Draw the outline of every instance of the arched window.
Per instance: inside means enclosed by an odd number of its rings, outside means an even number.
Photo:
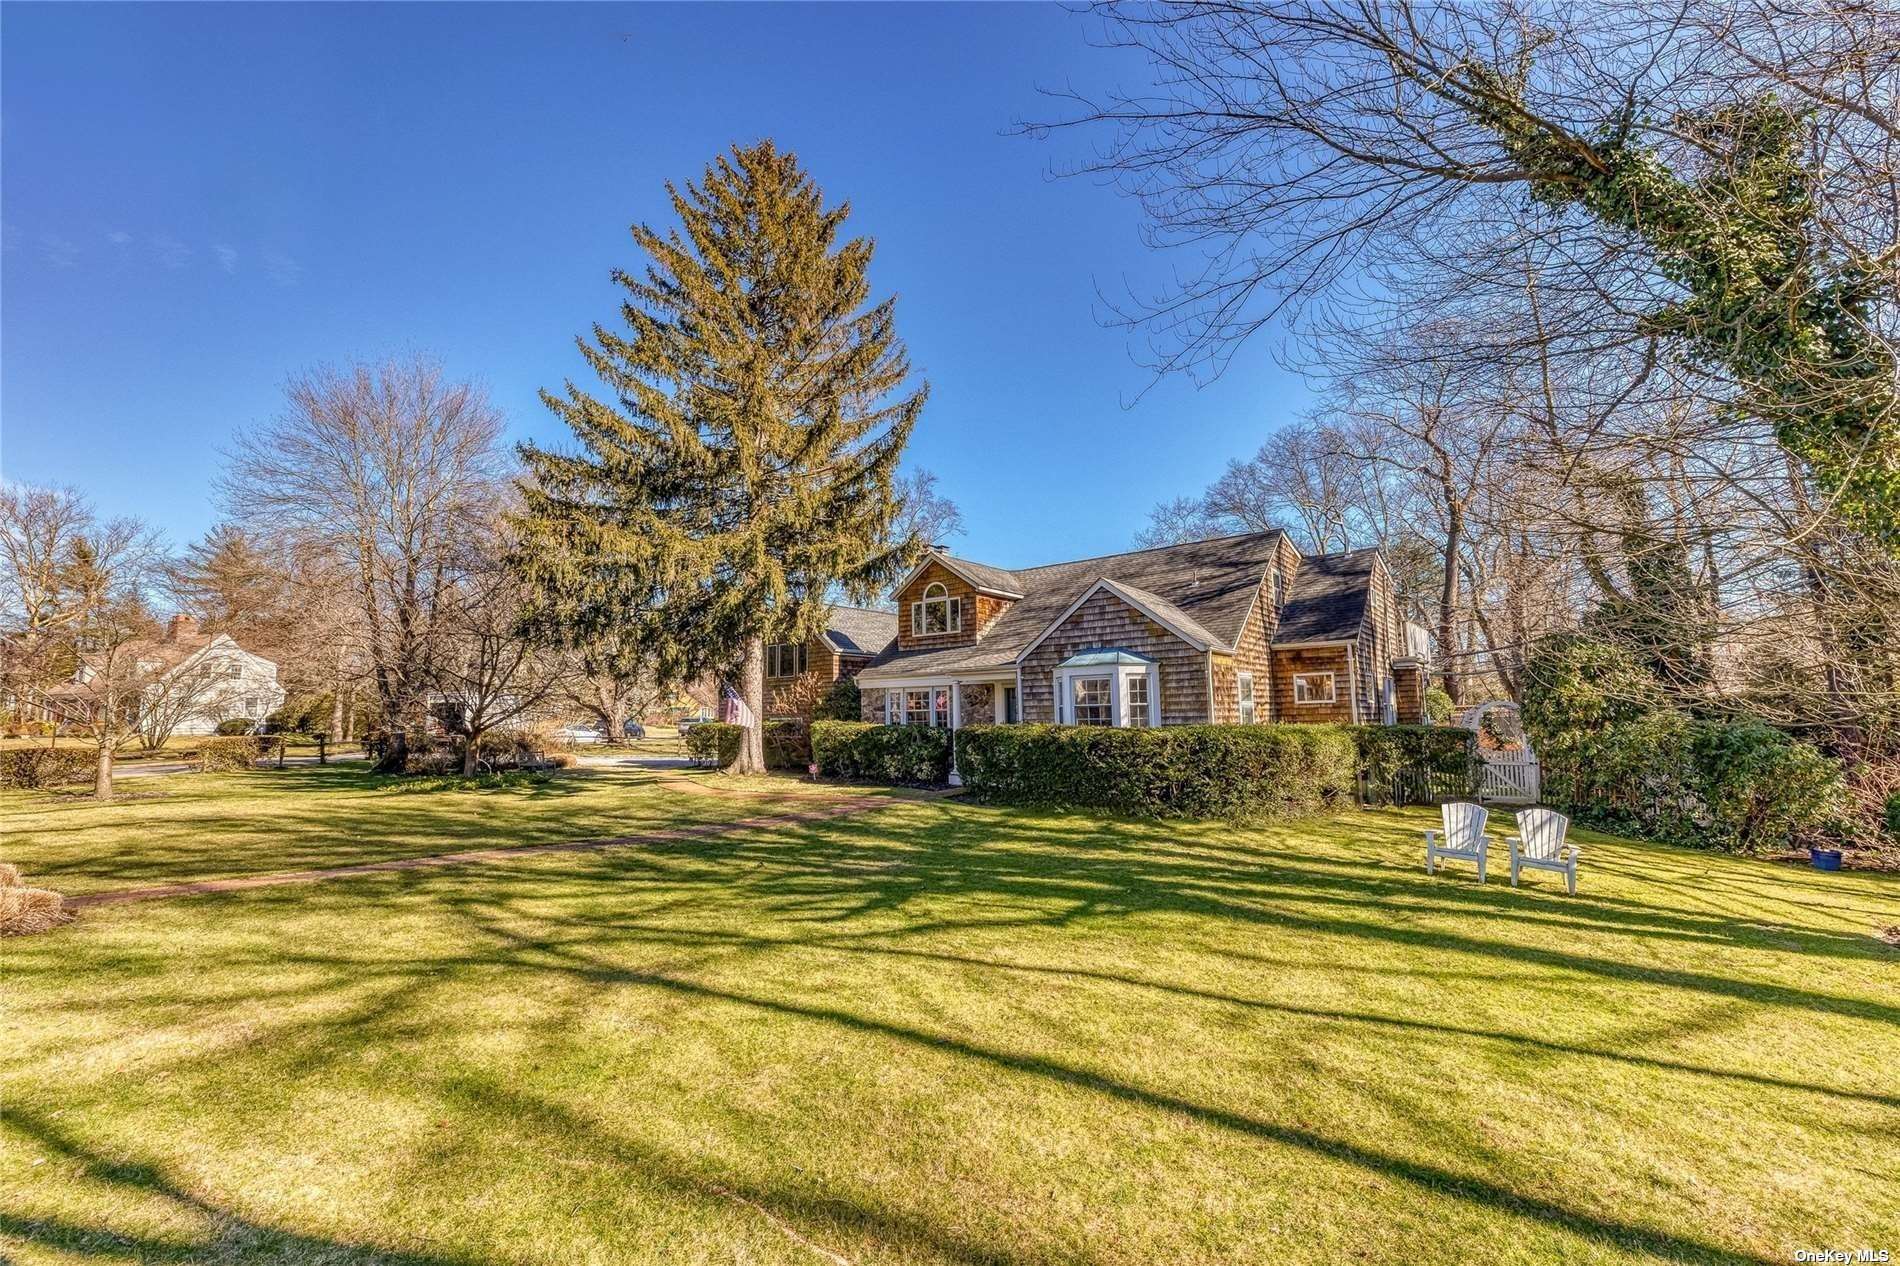
[[[946,586],[940,582],[932,582],[926,586],[920,599],[911,604],[911,626],[914,637],[959,632],[961,627],[961,600],[950,597]]]

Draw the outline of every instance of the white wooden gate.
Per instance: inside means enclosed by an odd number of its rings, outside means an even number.
[[[1488,747],[1481,741],[1478,747],[1480,762],[1478,794],[1481,803],[1518,804],[1536,804],[1540,794],[1540,768],[1536,756],[1523,732],[1516,705],[1504,700],[1494,700],[1465,710],[1457,716],[1455,723],[1482,734],[1485,715],[1493,712],[1502,713],[1507,718],[1500,730],[1509,747]]]
[[[1521,804],[1538,803],[1540,787],[1540,767],[1535,757],[1529,750],[1481,751],[1479,796],[1482,803]]]

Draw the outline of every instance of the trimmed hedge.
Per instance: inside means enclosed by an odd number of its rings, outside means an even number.
[[[268,756],[275,756],[282,741],[281,737],[269,736],[244,735],[207,738],[200,749],[200,771],[209,773],[252,769],[256,761]]]
[[[958,731],[958,769],[973,794],[996,801],[1081,807],[1147,817],[1289,818],[1353,801],[1357,750],[1345,727],[1328,725],[1196,726],[1144,729],[1034,725],[985,725]]]
[[[767,720],[762,735],[765,762],[768,769],[783,769],[804,772],[812,761],[810,725],[802,719]]]
[[[1362,796],[1366,803],[1376,805],[1422,804],[1476,798],[1478,770],[1475,733],[1461,727],[1429,725],[1357,725],[1349,728],[1356,750]]]
[[[950,759],[950,732],[922,725],[890,725],[858,721],[814,721],[809,737],[812,755],[821,775],[908,785],[935,785],[947,781]]]
[[[705,722],[692,727],[684,737],[683,742],[688,755],[698,760],[715,763],[720,769],[729,766],[738,758],[744,732],[743,727],[733,724],[717,722]]]
[[[762,738],[766,768],[805,771],[812,759],[811,738],[807,723],[797,719],[777,719],[764,722]],[[714,764],[721,769],[728,768],[738,759],[745,728],[734,724],[708,722],[692,727],[683,738],[689,756]]]
[[[97,752],[89,749],[62,748],[56,749],[33,748],[0,751],[0,788],[33,789],[91,781],[96,769]]]

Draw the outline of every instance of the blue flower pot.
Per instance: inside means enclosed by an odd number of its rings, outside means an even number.
[[[1839,871],[1842,863],[1842,850],[1834,849],[1811,848],[1810,852],[1812,864],[1815,869],[1826,871]]]

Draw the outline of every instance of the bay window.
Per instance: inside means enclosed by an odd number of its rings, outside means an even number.
[[[1118,648],[1081,651],[1061,663],[1053,673],[1057,722],[1062,724],[1122,727],[1148,727],[1160,725],[1158,702],[1158,665],[1151,658]]]

